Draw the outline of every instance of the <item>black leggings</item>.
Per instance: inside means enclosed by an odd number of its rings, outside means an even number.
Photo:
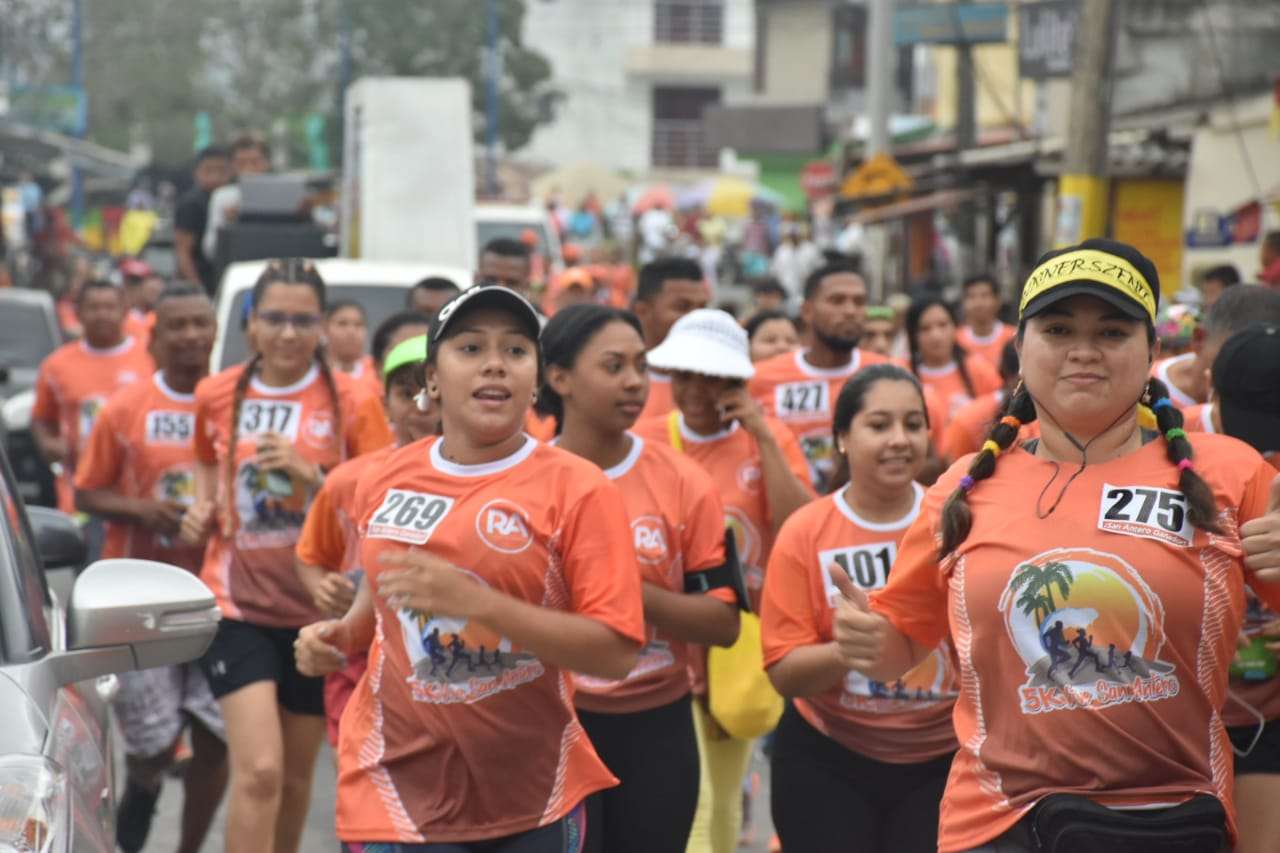
[[[851,751],[812,727],[789,703],[776,731],[771,762],[771,808],[774,824],[786,853],[932,853],[937,850],[939,808],[953,754],[921,763],[895,764],[881,762]]]
[[[699,792],[699,760],[689,695],[673,703],[647,711],[624,714],[605,714],[579,710],[578,716],[601,759],[622,784],[592,795],[587,799],[587,826],[584,853],[683,853],[692,827]]]

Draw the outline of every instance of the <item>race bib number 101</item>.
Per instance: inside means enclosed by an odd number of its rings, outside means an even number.
[[[369,521],[367,531],[368,537],[393,540],[415,545],[424,545],[455,503],[453,498],[432,495],[391,488],[385,495],[382,502]]]
[[[881,589],[885,586],[893,562],[896,556],[896,543],[891,541],[848,548],[829,549],[819,553],[819,564],[822,569],[822,578],[828,601],[833,606],[841,595],[827,572],[827,567],[834,565],[844,570],[856,586],[868,591]]]
[[[1178,491],[1142,486],[1116,486],[1106,483],[1102,489],[1099,513],[1098,528],[1107,532],[1152,539],[1181,547],[1189,547],[1194,539],[1194,529],[1188,517],[1186,496]]]

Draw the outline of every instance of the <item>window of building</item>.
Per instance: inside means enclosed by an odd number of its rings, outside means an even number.
[[[653,91],[653,118],[652,163],[655,167],[674,168],[711,168],[718,163],[718,153],[706,146],[702,116],[706,107],[720,104],[721,94],[717,88],[656,87]]]
[[[830,71],[830,83],[832,91],[851,88],[863,88],[865,84],[867,13],[864,6],[841,5],[832,10],[832,59]]]
[[[724,0],[657,0],[654,4],[654,41],[660,43],[698,44],[717,45],[722,44],[724,27]]]

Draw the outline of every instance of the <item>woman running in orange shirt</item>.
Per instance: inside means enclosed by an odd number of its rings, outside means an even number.
[[[384,407],[395,438],[395,445],[348,460],[330,471],[308,512],[295,552],[297,574],[320,614],[340,619],[351,606],[364,574],[359,559],[360,540],[356,526],[355,492],[360,477],[384,463],[395,449],[437,433],[440,421],[438,410],[422,397],[419,375],[427,356],[427,336],[423,334],[398,342],[385,356],[382,373],[386,388]],[[330,745],[337,749],[340,715],[365,668],[364,654],[353,655],[341,671],[326,675],[324,695],[327,732]],[[420,408],[418,399],[427,403]]]
[[[730,587],[687,592],[691,577],[719,568],[725,563],[723,506],[713,481],[697,464],[662,444],[647,441],[629,431],[642,411],[648,387],[646,352],[639,322],[631,313],[601,306],[581,305],[563,309],[548,323],[541,336],[547,375],[537,406],[557,422],[558,446],[595,463],[623,491],[643,582],[647,638],[635,668],[620,682],[575,675],[575,702],[581,722],[604,763],[620,780],[621,786],[595,794],[588,801],[587,850],[614,853],[685,849],[693,819],[699,790],[697,744],[691,715],[687,644],[730,646],[738,634],[737,600]]]
[[[297,850],[309,803],[314,762],[324,734],[322,680],[303,677],[294,666],[291,646],[299,628],[317,618],[312,602],[293,569],[293,550],[308,507],[326,472],[347,457],[384,446],[391,440],[384,419],[356,420],[356,399],[343,377],[332,374],[319,342],[326,286],[311,262],[293,259],[271,262],[254,286],[249,328],[258,352],[247,362],[203,380],[195,390],[195,501],[182,518],[182,537],[191,544],[208,540],[201,576],[213,591],[224,616],[215,638],[201,663],[225,721],[230,769],[226,838],[229,851]]]
[[[834,406],[834,443],[841,457],[831,494],[799,510],[784,523],[768,564],[762,609],[764,661],[775,687],[791,701],[778,727],[771,755],[772,817],[785,851],[819,851],[838,838],[859,838],[857,850],[908,853],[936,851],[939,804],[957,744],[951,719],[957,687],[950,646],[944,641],[912,671],[890,683],[873,682],[845,666],[833,636],[833,615],[842,590],[851,585],[868,592],[884,586],[902,536],[918,515],[925,490],[915,481],[928,456],[928,417],[921,387],[911,374],[894,365],[874,365],[856,374],[843,388]]]
[[[1129,245],[1096,239],[1043,255],[1022,291],[1019,338],[1023,380],[980,454],[962,459],[927,493],[921,515],[905,534],[887,586],[869,596],[847,587],[838,606],[835,634],[844,664],[873,680],[892,681],[924,659],[951,632],[962,686],[954,718],[959,747],[941,806],[940,851],[1111,851],[1216,853],[1235,840],[1230,744],[1221,717],[1248,585],[1272,606],[1280,600],[1280,481],[1255,449],[1227,436],[1197,435],[1194,450],[1163,384],[1148,380],[1160,287],[1155,265]],[[1040,440],[1014,447],[1019,426],[1034,419],[1042,425]]]
[[[369,649],[368,667],[343,715],[340,732],[337,835],[353,853],[458,853],[481,850],[562,853],[581,849],[585,799],[618,783],[598,757],[574,712],[572,672],[618,680],[630,673],[645,635],[639,572],[622,494],[596,466],[565,451],[534,441],[521,429],[540,380],[539,316],[527,301],[507,288],[488,286],[466,290],[440,310],[430,332],[426,393],[440,408],[444,434],[403,447],[360,479],[355,500],[366,579],[344,619],[309,625],[296,643],[299,663],[307,673],[331,671],[344,655]]]
[[[938,296],[925,296],[913,302],[906,315],[905,323],[910,350],[911,371],[940,398],[948,420],[962,407],[976,398],[1000,390],[1002,382],[996,368],[983,358],[966,352],[957,342],[957,317],[951,305]]]
[[[377,370],[373,357],[365,352],[368,329],[367,315],[363,306],[354,300],[341,300],[328,305],[325,312],[325,339],[327,351],[333,368],[348,376],[359,390],[375,398],[381,398],[383,394],[382,382]]]

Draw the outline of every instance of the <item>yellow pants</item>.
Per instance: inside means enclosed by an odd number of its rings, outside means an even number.
[[[700,785],[698,803],[686,853],[732,853],[736,850],[742,822],[742,784],[750,763],[752,742],[727,736],[712,719],[701,702],[696,700],[692,703],[700,760]]]

